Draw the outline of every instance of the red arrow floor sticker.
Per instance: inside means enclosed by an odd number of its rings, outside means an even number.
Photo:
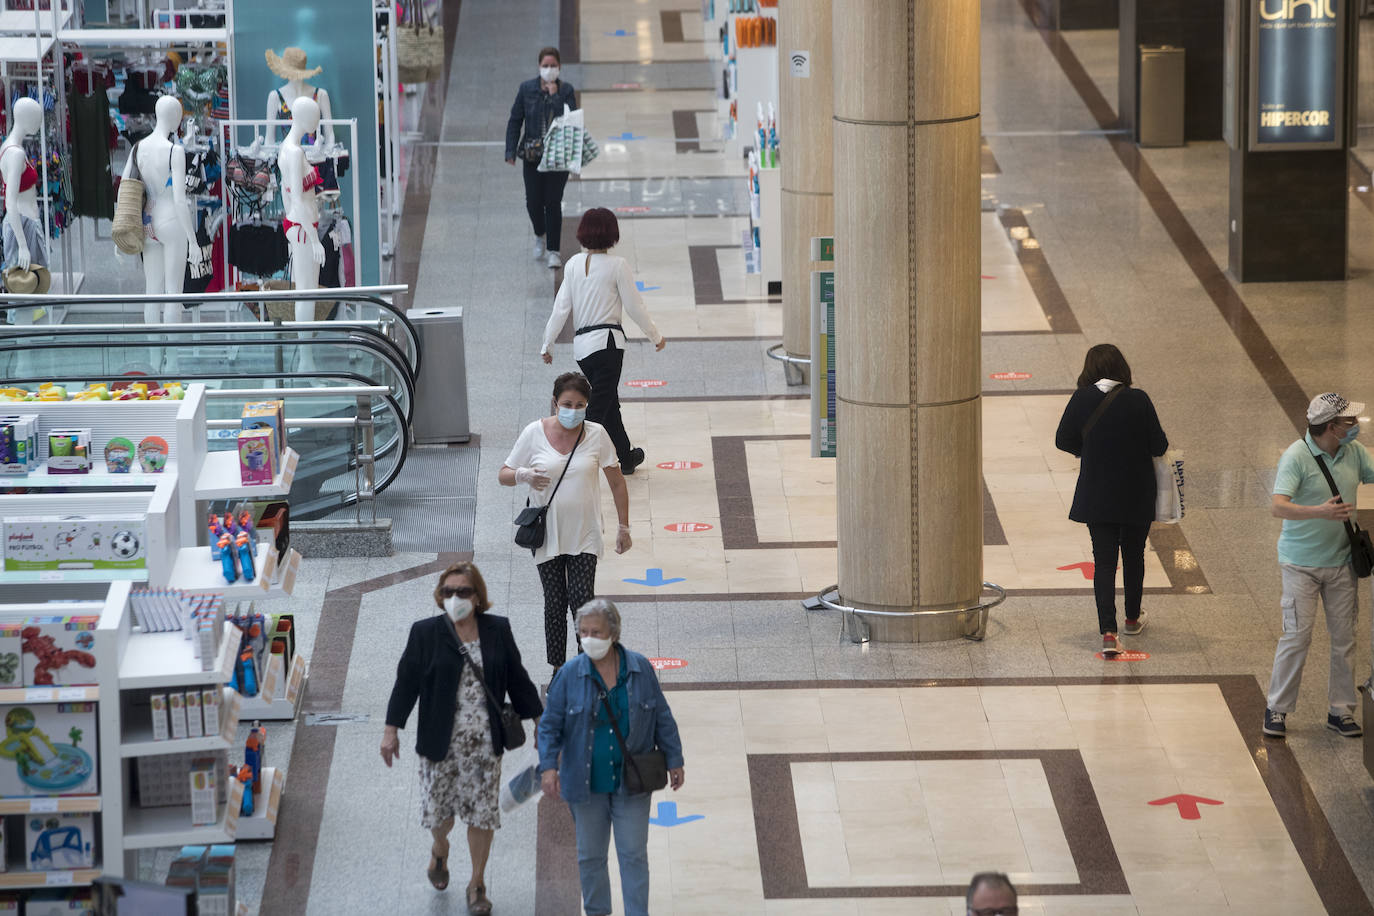
[[[1015,371],[1008,371],[1006,372],[999,372],[990,374],[989,378],[995,380],[1027,380],[1033,378],[1031,373]]]
[[[685,668],[688,664],[686,660],[675,658],[656,657],[648,659],[652,666],[657,670],[667,670]]]
[[[689,522],[677,522],[664,525],[664,530],[677,533],[691,533],[699,531],[708,531],[713,530],[713,526],[707,523]]]
[[[701,462],[679,460],[677,461],[663,462],[656,464],[656,467],[663,470],[683,470],[698,469],[702,467]]]
[[[1084,579],[1091,581],[1094,577],[1095,567],[1094,563],[1090,561],[1085,561],[1056,568],[1060,571],[1081,570]]]
[[[633,379],[625,382],[624,385],[628,387],[647,388],[657,388],[666,386],[667,381],[659,379]]]
[[[1219,806],[1224,802],[1190,794],[1177,794],[1147,802],[1153,806],[1164,806],[1176,804],[1181,818],[1187,820],[1197,820],[1201,818],[1199,804]]]
[[[1142,661],[1147,660],[1151,657],[1149,653],[1138,651],[1123,651],[1110,658],[1105,657],[1101,652],[1096,653],[1096,657],[1105,661]]]

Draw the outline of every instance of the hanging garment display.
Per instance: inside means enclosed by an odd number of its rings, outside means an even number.
[[[94,85],[90,94],[75,93],[69,99],[72,139],[71,159],[73,200],[72,211],[76,216],[87,216],[102,219],[112,219],[114,215],[114,188],[108,140],[111,126],[107,91],[104,85]]]

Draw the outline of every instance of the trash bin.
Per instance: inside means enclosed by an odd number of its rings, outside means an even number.
[[[416,402],[413,408],[412,433],[415,444],[467,442],[470,438],[462,307],[407,310],[406,316],[416,328],[421,352],[421,370],[416,381]]]
[[[1136,142],[1142,147],[1172,147],[1184,145],[1184,107],[1185,51],[1181,47],[1166,45],[1139,45],[1139,65]]]

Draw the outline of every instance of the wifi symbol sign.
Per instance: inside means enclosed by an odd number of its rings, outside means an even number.
[[[801,78],[809,78],[810,74],[810,55],[809,51],[793,51],[790,56],[791,70],[791,76]]]

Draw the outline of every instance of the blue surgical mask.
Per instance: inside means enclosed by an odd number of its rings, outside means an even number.
[[[559,406],[558,411],[558,420],[561,426],[570,430],[575,428],[583,422],[586,414],[586,408],[571,408]]]
[[[1360,425],[1357,423],[1349,429],[1341,439],[1340,441],[1342,445],[1348,445],[1354,442],[1358,436],[1360,431]]]

